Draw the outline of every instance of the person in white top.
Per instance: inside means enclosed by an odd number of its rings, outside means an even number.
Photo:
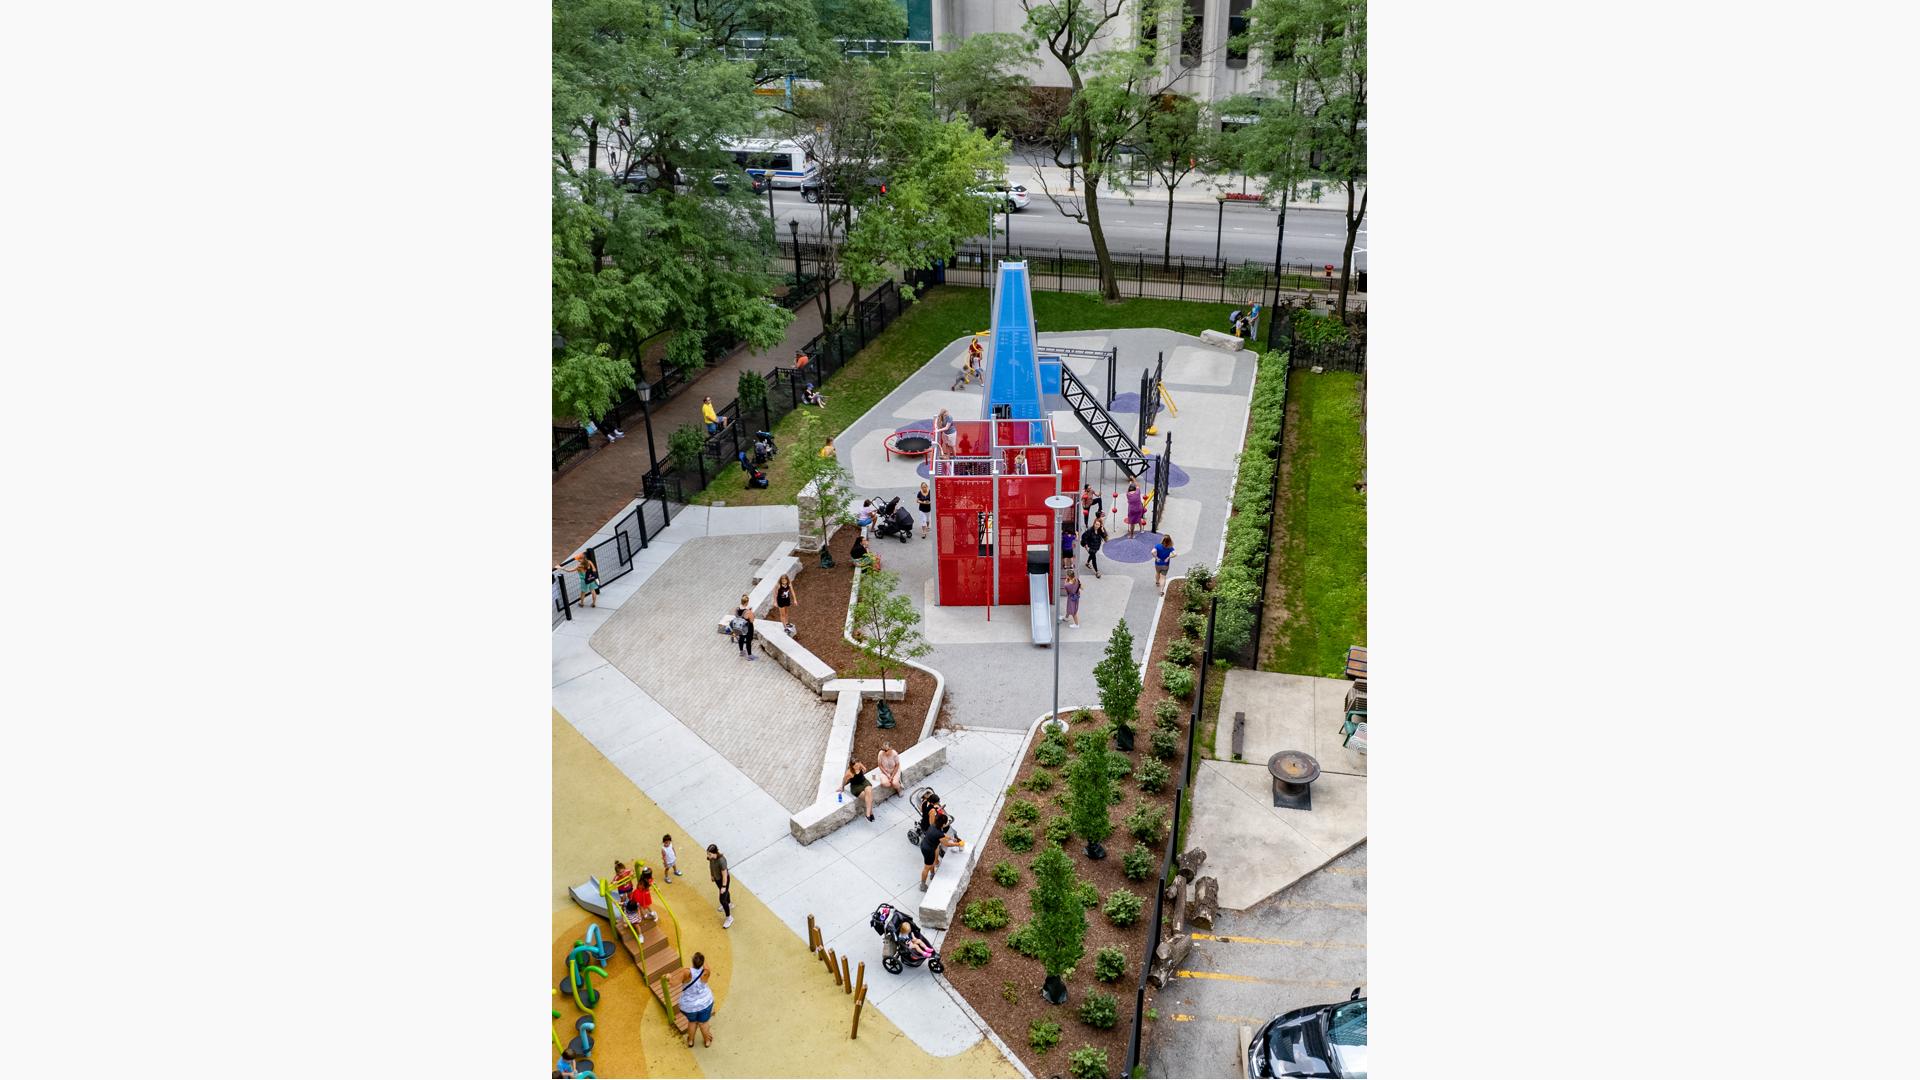
[[[703,953],[697,952],[692,957],[691,967],[675,973],[675,977],[681,988],[677,997],[677,1006],[688,1021],[686,1046],[692,1047],[694,1032],[699,1032],[703,1038],[703,1046],[710,1047],[713,1042],[713,1036],[709,1025],[713,1015],[714,999],[704,968],[705,958]]]
[[[663,869],[661,885],[669,884],[673,877],[685,875],[677,866],[677,857],[673,847],[671,835],[663,835],[661,851],[662,855]]]

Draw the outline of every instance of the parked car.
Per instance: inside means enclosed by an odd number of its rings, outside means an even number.
[[[825,199],[837,202],[847,202],[848,191],[837,188],[830,190],[822,177],[816,174],[803,180],[800,186],[801,195],[806,202],[817,204]],[[861,181],[867,189],[867,199],[886,195],[889,186],[885,179],[877,176],[868,176]]]
[[[1030,197],[1024,185],[990,185],[974,189],[974,194],[989,198],[1004,200],[1005,209],[1008,213],[1022,211],[1029,205]]]
[[[763,194],[766,188],[766,181],[761,177],[740,172],[719,171],[709,176],[709,182],[715,190],[723,193],[731,189],[732,184],[738,180],[745,179],[754,194]],[[643,165],[621,173],[613,178],[630,192],[646,193],[652,190],[656,182],[655,178],[647,174]],[[677,170],[675,190],[684,193],[690,189],[691,183],[689,174],[684,170]]]
[[[1356,987],[1348,1001],[1300,1008],[1276,1016],[1255,1032],[1246,1052],[1249,1078],[1365,1078],[1367,1074],[1367,1000]]]

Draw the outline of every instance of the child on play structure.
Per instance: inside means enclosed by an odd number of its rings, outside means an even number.
[[[639,873],[639,883],[633,894],[639,913],[639,921],[651,921],[658,919],[657,913],[652,910],[652,894],[653,874],[650,868],[642,866]],[[630,906],[628,910],[629,917],[634,915],[634,907]]]

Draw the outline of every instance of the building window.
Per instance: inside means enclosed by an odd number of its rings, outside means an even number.
[[[1247,66],[1248,49],[1245,43],[1237,40],[1248,31],[1247,13],[1253,0],[1230,0],[1228,10],[1228,30],[1229,38],[1226,55],[1226,66],[1230,68],[1243,68]]]
[[[1205,38],[1204,29],[1204,12],[1205,0],[1186,0],[1187,24],[1182,35],[1181,44],[1181,62],[1189,67],[1197,66],[1201,58]]]

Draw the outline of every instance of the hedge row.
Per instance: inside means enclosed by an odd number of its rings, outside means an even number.
[[[1225,552],[1214,588],[1217,604],[1215,646],[1236,652],[1247,644],[1254,625],[1254,606],[1263,593],[1267,550],[1272,523],[1274,484],[1278,466],[1289,366],[1286,351],[1270,351],[1259,357],[1250,410],[1250,425],[1232,496],[1233,514],[1227,522]]]

